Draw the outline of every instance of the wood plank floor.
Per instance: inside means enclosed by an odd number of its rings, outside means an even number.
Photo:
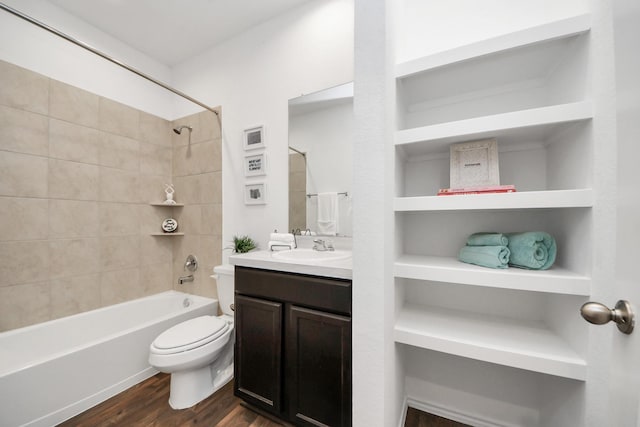
[[[241,400],[233,396],[233,381],[229,383],[210,397],[190,408],[182,410],[174,410],[168,405],[169,393],[170,375],[160,373],[59,425],[65,427],[149,426],[160,427],[210,426],[231,427],[282,427],[282,425],[260,415],[241,405]]]
[[[229,383],[210,397],[190,408],[182,410],[173,410],[168,403],[169,395],[170,375],[160,373],[59,425],[63,427],[101,427],[116,426],[175,427],[198,426],[239,427],[281,427],[285,425],[275,421],[273,418],[261,415],[243,405],[241,400],[233,395],[233,382]],[[405,427],[469,427],[459,423],[409,408],[407,412]]]

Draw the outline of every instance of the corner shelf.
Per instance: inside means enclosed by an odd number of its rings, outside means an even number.
[[[184,233],[180,232],[174,233],[157,232],[155,232],[157,233],[151,233],[152,236],[184,236]]]
[[[394,277],[422,280],[506,289],[584,296],[590,295],[591,287],[591,278],[557,267],[543,271],[535,271],[513,268],[501,270],[485,268],[463,263],[452,257],[404,255],[398,257],[394,265]]]
[[[503,318],[441,308],[411,305],[405,305],[398,314],[394,329],[394,338],[396,342],[464,357],[582,381],[586,379],[586,361],[575,352],[569,345],[540,322],[524,322],[511,318]]]
[[[186,205],[179,203],[174,204],[156,203],[150,203],[151,206],[158,207],[183,207]]]

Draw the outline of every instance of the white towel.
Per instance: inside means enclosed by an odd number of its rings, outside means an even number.
[[[317,216],[318,234],[323,235],[330,235],[335,236],[338,231],[338,194],[335,192],[318,193],[318,209]]]
[[[289,242],[295,242],[295,239],[293,234],[289,233],[279,233],[275,232],[270,234],[270,238],[268,238],[272,241]]]

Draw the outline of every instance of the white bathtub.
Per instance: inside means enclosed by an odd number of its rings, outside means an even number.
[[[156,336],[171,326],[187,319],[207,314],[217,315],[218,304],[217,300],[173,291],[169,291],[147,297],[35,325],[0,333],[0,426],[9,427],[25,425],[34,427],[55,425],[158,373],[148,365],[149,346]]]

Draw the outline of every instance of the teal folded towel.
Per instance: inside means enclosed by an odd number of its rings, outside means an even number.
[[[463,262],[491,268],[508,268],[510,252],[507,246],[465,246],[460,250],[458,258]]]
[[[508,239],[504,234],[500,233],[490,232],[492,233],[485,232],[480,233],[475,233],[469,236],[466,244],[469,246],[508,246]]]
[[[509,261],[509,265],[516,267],[537,270],[545,270],[551,267],[555,261],[557,249],[555,240],[552,236],[545,232],[523,232],[521,233],[510,233],[506,234],[508,241],[508,247],[511,253]]]

